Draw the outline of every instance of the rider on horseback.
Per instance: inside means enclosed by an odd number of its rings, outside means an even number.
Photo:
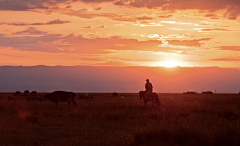
[[[145,93],[145,97],[149,98],[149,97],[152,93],[153,92],[153,88],[152,83],[149,82],[149,79],[146,80],[145,89],[146,89]]]

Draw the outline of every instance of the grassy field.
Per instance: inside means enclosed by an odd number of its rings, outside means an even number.
[[[203,95],[199,94],[195,95],[179,94],[159,94],[161,105],[160,107],[152,107],[150,102],[145,108],[143,101],[140,101],[138,94],[122,94],[118,97],[111,97],[111,94],[93,94],[94,99],[90,100],[84,100],[76,99],[77,104],[76,108],[73,104],[61,103],[57,106],[48,100],[46,101],[33,101],[27,102],[26,97],[22,96],[16,97],[16,101],[7,101],[7,97],[13,93],[2,93],[0,96],[0,137],[1,145],[22,145],[26,146],[37,145],[51,146],[56,145],[60,146],[64,145],[100,146],[104,145],[127,146],[153,145],[174,146],[202,146],[206,145],[217,146],[225,146],[227,145],[240,146],[240,94],[225,94]]]

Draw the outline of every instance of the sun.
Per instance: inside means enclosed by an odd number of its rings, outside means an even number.
[[[181,66],[181,63],[179,61],[173,60],[165,60],[167,61],[163,61],[159,63],[159,66],[164,67],[171,68],[179,66]]]

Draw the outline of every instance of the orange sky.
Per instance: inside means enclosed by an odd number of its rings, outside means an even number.
[[[240,0],[175,0],[28,0],[0,0],[0,65],[21,65],[25,66],[44,65],[54,66],[57,65],[72,66],[76,65],[93,66],[168,66],[199,67],[214,66],[228,68],[240,68]]]

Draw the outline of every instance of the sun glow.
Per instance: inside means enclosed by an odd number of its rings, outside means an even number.
[[[182,66],[181,63],[175,60],[165,60],[167,61],[163,61],[159,63],[159,66],[164,67],[171,68],[179,66]]]

